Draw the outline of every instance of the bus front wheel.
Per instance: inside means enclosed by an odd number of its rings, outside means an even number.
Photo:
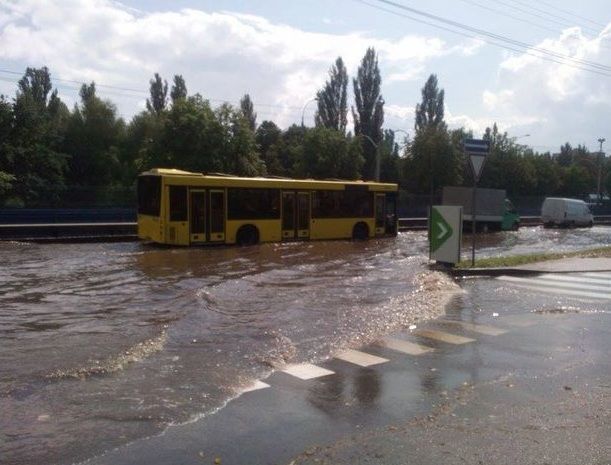
[[[354,240],[361,241],[366,240],[369,236],[369,229],[366,223],[358,223],[353,227],[352,238]]]
[[[240,246],[247,246],[256,245],[259,241],[259,233],[256,227],[252,225],[245,225],[240,228],[237,233],[236,238],[236,244]]]

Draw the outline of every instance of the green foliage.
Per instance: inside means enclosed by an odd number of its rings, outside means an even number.
[[[155,73],[154,78],[150,80],[150,99],[147,99],[146,104],[147,109],[152,113],[159,115],[167,108],[167,101],[168,85],[167,81],[163,80],[158,73]]]
[[[310,178],[336,178],[353,180],[359,178],[360,169],[363,164],[360,140],[347,138],[340,131],[323,127],[317,127],[306,132],[303,147],[302,155],[297,163],[295,174],[299,177]]]
[[[329,79],[323,88],[317,92],[317,111],[315,117],[316,125],[335,130],[345,133],[347,122],[347,92],[348,76],[345,66],[341,57],[338,57],[329,72]]]
[[[171,89],[170,96],[173,104],[179,100],[186,99],[187,95],[188,95],[185,81],[182,75],[175,75],[173,79],[173,85]]]
[[[125,136],[125,123],[116,116],[116,107],[110,102],[101,100],[96,94],[95,83],[89,85],[83,84],[80,92],[81,102],[69,117],[63,149],[69,156],[66,177],[67,184],[72,188],[79,187],[92,187],[94,195],[98,195],[103,192],[105,187],[116,183],[121,177],[119,152]]]
[[[249,95],[250,94],[245,94],[240,101],[240,106],[242,115],[251,131],[255,132],[256,128],[256,121],[257,115],[254,111],[254,107]]]
[[[312,130],[295,124],[282,131],[273,121],[265,121],[257,128],[254,107],[247,93],[236,107],[226,104],[214,108],[199,94],[188,96],[185,80],[175,74],[168,104],[168,85],[157,73],[151,81],[147,110],[135,115],[127,125],[118,116],[114,104],[98,97],[94,83],[81,86],[79,103],[70,111],[53,88],[48,68],[27,68],[12,101],[0,95],[0,204],[15,206],[61,205],[74,200],[81,204],[113,203],[113,193],[126,189],[132,191],[137,174],[153,167],[169,167],[201,172],[223,172],[246,176],[267,175],[346,179],[373,178],[379,153],[381,181],[397,182],[413,193],[438,192],[443,185],[471,184],[471,173],[462,151],[463,140],[473,135],[463,129],[448,130],[444,120],[444,94],[434,74],[429,77],[422,90],[422,100],[416,107],[416,132],[413,140],[405,138],[398,144],[393,130],[382,131],[384,101],[380,93],[381,79],[376,52],[370,47],[365,55],[354,80],[355,105],[352,109],[356,135],[346,134],[347,90],[348,75],[340,57],[334,62],[325,85],[318,93],[317,125]],[[493,124],[484,135],[491,143],[492,148],[480,182],[481,187],[505,188],[510,196],[553,195],[579,197],[596,191],[600,166],[604,190],[611,192],[611,160],[603,159],[583,146],[572,147],[568,142],[561,146],[558,154],[538,154],[504,134]]]
[[[438,80],[436,74],[431,74],[427,80],[421,92],[422,96],[422,102],[416,105],[415,118],[415,128],[417,133],[430,129],[445,130],[446,126],[444,120],[444,89],[438,89]]]
[[[382,126],[384,119],[384,101],[381,94],[381,77],[378,65],[378,59],[374,49],[369,48],[362,60],[357,73],[357,78],[353,79],[353,84],[356,108],[352,107],[355,135],[363,135],[362,142],[365,163],[363,169],[363,178],[368,179],[373,179],[375,174],[377,151],[376,145],[383,139]]]

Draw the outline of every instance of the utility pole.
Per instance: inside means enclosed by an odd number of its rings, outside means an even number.
[[[314,101],[318,101],[318,97],[314,97],[306,101],[304,105],[303,104],[302,112],[301,125],[303,129],[305,127],[304,122],[304,117],[306,108],[308,105],[310,103]]]
[[[598,165],[598,173],[597,192],[598,204],[602,203],[601,191],[601,187],[602,165],[602,160],[604,156],[603,149],[603,143],[607,140],[604,138],[599,138],[598,141],[600,143],[600,147]]]
[[[374,147],[376,151],[375,177],[375,181],[378,182],[380,181],[380,167],[381,169],[379,144],[380,143],[376,144],[371,137],[365,134],[359,134],[362,136],[366,138]]]

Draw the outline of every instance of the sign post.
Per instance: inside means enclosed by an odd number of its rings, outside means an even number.
[[[488,140],[474,139],[464,139],[464,153],[469,156],[473,177],[472,200],[471,210],[472,222],[472,267],[475,263],[476,231],[476,202],[477,200],[476,195],[477,185],[486,160],[486,158],[490,150],[490,143]]]
[[[462,206],[431,206],[431,214],[429,224],[429,240],[430,258],[439,262],[454,264],[460,262],[460,250],[462,235]]]

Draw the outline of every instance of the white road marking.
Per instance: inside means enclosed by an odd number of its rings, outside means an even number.
[[[434,349],[430,347],[423,345],[407,341],[400,339],[390,337],[386,337],[377,343],[388,348],[392,350],[410,355],[420,355],[429,352],[434,351]]]
[[[303,380],[307,380],[329,375],[334,374],[334,372],[330,370],[308,363],[303,363],[301,364],[295,364],[287,365],[282,371],[290,375],[298,378]]]
[[[491,326],[485,325],[475,324],[462,321],[444,320],[440,320],[440,323],[447,324],[456,325],[468,330],[471,331],[486,335],[496,336],[504,334],[508,331],[503,329],[502,329]]]
[[[259,380],[257,380],[251,385],[243,390],[242,392],[245,393],[263,389],[271,387],[270,386],[270,385]]]
[[[440,331],[432,330],[420,330],[415,332],[416,335],[419,336],[453,344],[463,344],[473,342],[476,340],[471,338],[456,335]]]
[[[601,282],[596,282],[586,281],[588,278],[575,278],[571,279],[565,276],[550,276],[548,277],[542,277],[532,280],[533,284],[539,284],[546,285],[568,289],[587,290],[607,292],[611,293],[611,286],[607,285],[601,285]]]
[[[599,278],[589,277],[578,275],[569,275],[551,274],[546,275],[542,275],[541,278],[547,280],[563,282],[579,284],[579,283],[583,283],[585,285],[601,286],[605,290],[611,291],[611,278]]]
[[[357,365],[362,367],[366,367],[387,362],[389,360],[381,357],[380,357],[363,352],[351,349],[347,349],[340,352],[334,355],[335,358]]]
[[[585,273],[580,273],[580,275],[589,277],[594,278],[602,279],[606,280],[611,283],[611,273],[595,272],[583,272]]]
[[[607,293],[595,292],[588,292],[585,290],[579,290],[567,289],[567,286],[557,283],[552,283],[544,282],[533,279],[520,278],[509,276],[501,276],[496,279],[503,281],[510,282],[515,286],[541,292],[545,293],[560,294],[570,296],[583,297],[606,300],[611,300],[611,292]]]

